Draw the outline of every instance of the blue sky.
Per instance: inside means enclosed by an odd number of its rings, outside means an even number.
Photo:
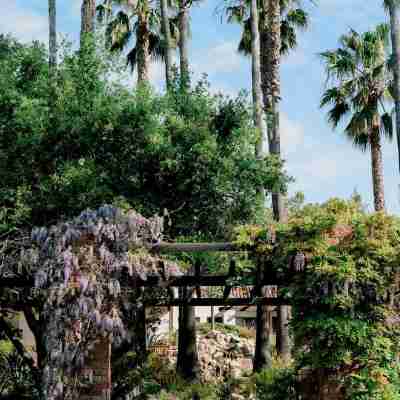
[[[361,193],[365,202],[372,208],[372,187],[369,155],[353,148],[339,130],[333,132],[326,122],[325,111],[319,109],[319,102],[324,83],[324,70],[317,54],[324,50],[334,48],[340,35],[344,33],[351,27],[362,32],[387,19],[380,0],[319,0],[319,7],[309,6],[311,23],[308,31],[300,34],[300,44],[297,50],[283,60],[282,73],[282,110],[281,121],[283,141],[283,151],[289,173],[297,180],[290,188],[291,192],[300,190],[305,192],[307,201],[320,202],[334,196],[349,197],[355,188]],[[240,33],[238,26],[226,24],[216,12],[222,1],[208,0],[193,8],[192,23],[191,63],[196,78],[206,71],[214,91],[235,95],[241,88],[250,89],[250,61],[235,52]],[[7,5],[0,16],[0,32],[9,32],[26,42],[32,39],[47,40],[47,0],[7,0]],[[385,190],[387,207],[391,212],[400,213],[400,196],[396,143],[384,144]],[[80,26],[80,0],[58,0],[59,31],[72,40],[77,40]],[[158,87],[163,79],[163,67],[155,65],[152,69],[152,79]]]

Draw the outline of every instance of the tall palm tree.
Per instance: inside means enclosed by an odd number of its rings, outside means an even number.
[[[335,129],[341,122],[346,123],[343,131],[356,147],[364,151],[369,148],[371,152],[373,188],[375,211],[383,211],[385,207],[381,139],[382,134],[392,139],[392,118],[385,108],[385,104],[390,95],[388,90],[390,78],[385,56],[388,42],[388,26],[381,24],[375,30],[360,34],[353,30],[340,38],[340,48],[320,54],[325,62],[329,86],[322,96],[321,107],[330,106],[328,113],[328,120]]]
[[[81,44],[87,34],[90,34],[94,33],[95,24],[96,4],[96,0],[83,0],[81,10]]]
[[[399,171],[400,171],[400,0],[384,0],[384,7],[388,10],[390,18],[391,37],[392,49],[392,58],[391,62],[394,76],[393,83],[393,92],[395,104],[396,128],[396,134],[397,138]]]
[[[133,46],[129,51],[127,57],[128,62],[133,69],[137,66],[138,76],[137,74],[138,85],[149,82],[149,69],[151,60],[159,60],[164,58],[165,52],[164,44],[161,35],[159,10],[151,6],[149,0],[139,0],[135,2],[132,0],[104,0],[102,4],[98,7],[98,15],[100,20],[107,23],[106,33],[108,46],[114,51],[122,51],[131,45],[132,37],[136,38]]]

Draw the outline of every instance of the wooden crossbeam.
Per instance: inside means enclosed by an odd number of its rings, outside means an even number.
[[[150,251],[155,253],[162,252],[232,252],[243,251],[243,249],[238,247],[235,243],[228,242],[216,243],[174,243],[162,242],[157,244],[146,246]]]
[[[226,306],[230,307],[255,305],[260,304],[272,306],[285,305],[289,305],[289,301],[287,299],[279,298],[230,298],[226,299],[220,298],[192,298],[187,300],[181,299],[168,300],[156,299],[150,299],[145,301],[144,304],[147,306],[168,307],[188,305],[197,307],[198,306]]]
[[[146,281],[141,280],[133,282],[126,281],[121,283],[121,286],[128,289],[134,286],[137,287],[159,287],[163,288],[174,287],[181,287],[222,286],[227,286],[227,281],[232,277],[228,275],[207,275],[203,276],[185,275],[186,276],[170,277],[167,281],[157,276],[149,276]],[[34,285],[33,279],[5,278],[0,278],[0,288],[32,288]],[[261,285],[268,286],[289,285],[289,280],[283,281],[274,276],[266,276]],[[247,275],[250,277],[254,275]]]

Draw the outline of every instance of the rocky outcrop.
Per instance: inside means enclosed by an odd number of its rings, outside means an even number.
[[[204,335],[198,337],[198,349],[200,365],[200,377],[202,382],[217,382],[224,381],[230,378],[239,378],[247,372],[252,371],[252,359],[255,348],[254,340],[242,338],[230,333],[225,333],[218,331],[212,331]]]

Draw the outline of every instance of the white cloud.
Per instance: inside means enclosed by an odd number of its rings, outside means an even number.
[[[37,14],[31,9],[27,7],[23,8],[9,2],[8,5],[2,9],[2,13],[0,15],[0,33],[10,33],[12,34],[22,41],[27,42],[33,40],[37,40],[46,41],[48,36],[48,24],[47,17],[42,15]]]

